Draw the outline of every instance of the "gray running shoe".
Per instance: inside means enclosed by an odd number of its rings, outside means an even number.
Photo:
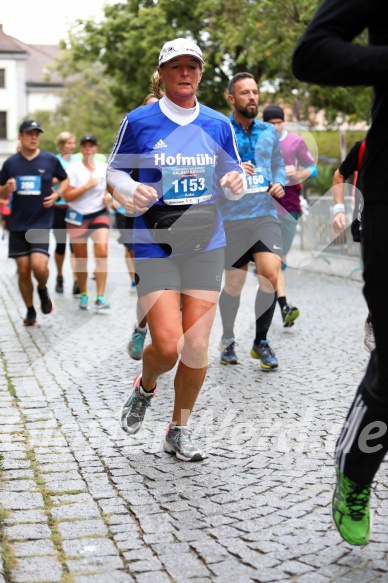
[[[163,446],[165,451],[171,454],[175,454],[176,458],[182,461],[188,461],[192,462],[204,460],[206,456],[203,451],[193,444],[191,440],[190,430],[186,427],[180,427],[178,428],[170,424],[166,434]]]
[[[135,360],[140,360],[143,352],[146,334],[148,332],[141,332],[135,327],[127,347],[128,353],[131,358]]]
[[[130,435],[136,434],[140,429],[144,419],[147,408],[150,406],[154,393],[147,397],[143,396],[140,391],[141,373],[139,373],[135,378],[133,384],[133,390],[130,396],[126,399],[119,412],[119,420],[121,428]]]

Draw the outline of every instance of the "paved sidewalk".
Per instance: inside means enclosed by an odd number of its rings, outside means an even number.
[[[172,373],[163,376],[142,430],[132,438],[120,429],[116,414],[140,365],[127,356],[126,347],[135,317],[135,297],[129,294],[129,278],[125,270],[123,248],[112,238],[107,294],[113,309],[102,313],[80,312],[71,294],[71,278],[67,261],[64,296],[54,293],[54,265],[49,285],[57,309],[47,317],[38,312],[38,328],[24,328],[22,322],[25,312],[17,286],[14,262],[6,258],[6,242],[0,240],[0,452],[4,457],[0,483],[2,561],[0,565],[0,583],[108,583],[265,582],[276,581],[310,583],[388,581],[388,543],[386,462],[380,470],[372,505],[376,508],[372,541],[364,548],[354,548],[342,541],[331,523],[330,508],[334,477],[333,450],[338,432],[369,357],[363,346],[363,324],[366,314],[361,282],[292,268],[286,272],[289,299],[299,306],[302,315],[292,329],[283,329],[278,307],[269,337],[281,364],[278,372],[262,373],[249,354],[253,337],[253,307],[257,280],[249,273],[237,322],[240,366],[226,367],[219,364],[217,346],[220,335],[219,313],[212,332],[209,371],[192,419],[193,434],[210,455],[203,463],[185,465],[161,451],[161,441],[172,409]]]

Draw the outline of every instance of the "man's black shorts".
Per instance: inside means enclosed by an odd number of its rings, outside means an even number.
[[[225,251],[225,269],[230,270],[234,268],[240,268],[246,265],[253,260],[253,254],[261,252],[270,252],[282,257],[282,240],[280,224],[279,220],[269,215],[249,219],[243,219],[228,221],[224,222],[227,245]]]
[[[15,258],[30,255],[31,253],[38,252],[49,256],[50,229],[31,229],[27,231],[10,231],[9,236],[9,258]]]

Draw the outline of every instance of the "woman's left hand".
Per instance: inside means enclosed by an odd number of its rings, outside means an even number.
[[[240,195],[243,191],[244,187],[244,183],[243,179],[242,174],[236,171],[232,171],[224,175],[220,182],[222,189],[228,188],[234,195]]]

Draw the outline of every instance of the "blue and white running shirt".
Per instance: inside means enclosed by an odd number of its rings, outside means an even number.
[[[276,218],[278,215],[273,197],[268,194],[270,183],[280,183],[284,188],[286,181],[286,174],[284,162],[281,154],[278,135],[274,126],[269,123],[254,119],[247,134],[243,129],[240,123],[236,122],[232,112],[231,119],[237,140],[239,153],[243,162],[250,161],[255,165],[256,173],[247,177],[247,194],[238,201],[233,201],[229,199],[219,199],[219,208],[224,221],[238,220],[270,215]]]
[[[138,168],[138,182],[154,187],[157,192],[159,200],[155,205],[168,206],[173,210],[183,205],[204,204],[215,204],[219,195],[224,196],[219,181],[226,173],[233,171],[243,173],[234,134],[230,121],[226,116],[198,103],[191,112],[179,107],[164,97],[158,102],[140,107],[126,115],[122,121],[109,160],[109,168],[130,174],[134,168]],[[140,214],[135,220],[134,246],[136,259],[167,256],[164,250],[156,243],[146,227],[143,219]],[[219,215],[216,229],[206,251],[225,246],[226,243],[222,220]]]

